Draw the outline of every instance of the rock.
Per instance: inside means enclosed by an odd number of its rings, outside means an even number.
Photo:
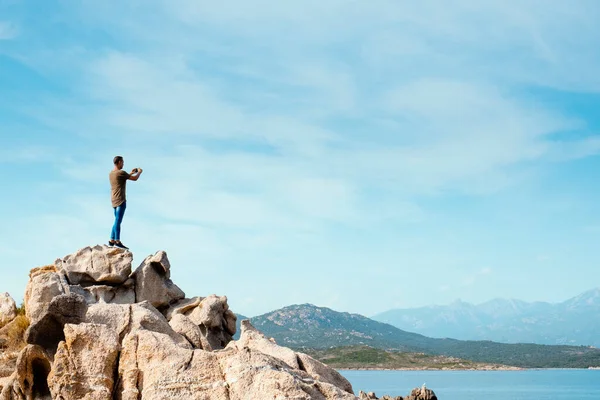
[[[405,400],[437,400],[437,398],[435,394],[432,390],[427,388],[426,388],[424,384],[421,388],[416,388],[411,391],[410,395],[405,398]]]
[[[136,302],[135,296],[134,279],[129,279],[119,286],[97,285],[83,287],[79,285],[70,285],[69,288],[70,292],[79,294],[83,296],[88,304],[103,303],[131,304]]]
[[[359,399],[364,400],[376,400],[378,399],[375,393],[374,392],[370,392],[366,393],[362,391],[360,391],[359,394]]]
[[[410,395],[403,398],[402,396],[392,397],[388,395],[381,396],[381,400],[438,400],[434,392],[423,385],[421,388],[416,388],[411,391]],[[366,393],[360,390],[358,398],[361,400],[375,400],[379,399],[374,392]]]
[[[186,338],[174,331],[167,321],[165,317],[147,302],[143,302],[129,305],[107,304],[97,304],[89,306],[85,316],[85,322],[99,324],[103,324],[108,326],[117,333],[121,340],[128,334],[134,333],[139,330],[147,330],[158,333],[164,334],[170,337],[176,345],[186,349],[191,349],[192,347]]]
[[[70,284],[75,285],[88,285],[97,283],[120,284],[126,281],[131,273],[131,265],[133,257],[132,253],[122,248],[95,245],[94,247],[86,247],[61,259],[56,260],[55,264],[58,270],[62,271],[66,276]]]
[[[0,293],[0,328],[4,327],[4,326],[12,321],[17,315],[17,310],[15,302],[12,298],[8,293]]]
[[[206,340],[197,324],[194,324],[189,318],[182,314],[177,314],[168,322],[173,329],[173,330],[186,338],[194,348],[198,349],[211,350],[210,345]]]
[[[121,338],[123,338],[127,332],[131,330],[131,326],[133,323],[133,318],[132,307],[137,307],[137,305],[104,304],[100,303],[98,304],[92,304],[88,306],[84,320],[85,323],[96,324],[102,324],[107,326]]]
[[[67,400],[89,399],[106,400],[111,400],[114,386],[115,371],[117,357],[120,349],[119,338],[116,332],[106,325],[82,323],[78,325],[65,324],[64,329],[65,341],[60,343],[53,362],[52,369],[48,377],[48,384],[53,398]]]
[[[203,325],[207,328],[222,328],[224,321],[224,315],[226,310],[228,310],[227,299],[225,296],[210,295],[202,300],[199,305],[190,312],[186,314],[196,325]]]
[[[51,396],[47,380],[47,378],[51,370],[51,364],[43,348],[35,345],[27,345],[20,353],[18,357],[15,370],[9,379],[7,379],[0,395],[0,400],[22,400],[20,399],[50,400]]]
[[[240,349],[245,347],[271,356],[284,362],[291,368],[301,370],[300,366],[298,362],[298,358],[295,352],[288,348],[280,346],[270,340],[253,326],[252,325],[249,320],[241,320],[241,333],[239,341],[231,342],[232,345]]]
[[[231,326],[231,316],[228,311],[227,296],[222,296],[211,295],[200,300],[200,304],[191,310],[186,311],[185,315],[195,324],[199,326],[202,334],[210,346],[210,350],[215,350],[224,348],[232,339],[235,332],[235,315],[233,315],[233,328]],[[233,334],[229,331],[233,329]]]
[[[223,376],[229,388],[230,399],[283,399],[356,400],[355,396],[327,383],[316,381],[304,371],[290,369],[289,365],[278,359],[262,353],[246,348],[235,350],[231,348],[222,352],[215,353],[219,356]]]
[[[54,266],[45,266],[47,267],[36,268],[30,271],[30,278],[26,288],[24,300],[26,315],[32,323],[38,320],[44,311],[44,307],[56,296],[67,293],[68,289],[68,285],[63,277],[59,274]]]
[[[123,343],[119,366],[119,378],[120,384],[117,389],[122,395],[123,400],[144,398],[144,400],[165,399],[224,399],[230,399],[226,385],[215,353],[199,350],[190,350],[177,346],[169,336],[145,330],[140,330],[126,337]]]
[[[38,319],[30,325],[25,334],[26,343],[39,345],[51,354],[54,354],[59,342],[65,339],[63,331],[64,325],[68,323],[73,324],[77,324],[84,321],[87,309],[87,304],[82,296],[76,294],[60,295],[53,298],[49,303],[44,306],[43,311]]]
[[[182,314],[186,315],[190,313],[194,309],[197,307],[204,298],[202,297],[195,297],[188,299],[181,299],[172,303],[168,309],[166,310],[165,315],[169,321],[172,317],[177,314]]]
[[[224,348],[232,339],[236,329],[236,317],[234,313],[229,310],[226,296],[217,296],[213,294],[207,297],[196,297],[189,299],[181,299],[173,303],[164,312],[167,318],[172,321],[177,315],[183,315],[199,328],[202,340],[202,349],[212,351]]]
[[[99,246],[85,248],[49,266],[32,270],[25,297],[26,312],[32,323],[24,334],[29,345],[17,356],[15,352],[0,371],[0,400],[59,399],[119,399],[124,400],[193,399],[230,400],[257,399],[356,400],[350,383],[338,372],[305,354],[280,346],[253,327],[248,320],[242,321],[240,339],[233,342],[232,337],[236,330],[236,316],[229,308],[227,297],[214,295],[185,299],[184,294],[170,279],[170,263],[165,252],[158,252],[146,258],[129,278],[125,276],[130,264],[131,253]],[[415,400],[433,400],[430,394],[422,388]],[[22,320],[23,331],[27,325],[26,317],[18,316],[11,324]]]
[[[225,328],[226,332],[230,334],[231,336],[235,335],[237,328],[236,329],[237,321],[237,317],[234,312],[228,309],[227,309],[224,314],[224,322],[225,322],[223,326]]]
[[[296,353],[300,369],[305,371],[311,375],[316,380],[329,383],[349,393],[354,393],[351,383],[338,372],[322,363],[303,353]]]
[[[170,264],[164,251],[160,251],[155,254],[146,258],[131,276],[135,279],[135,293],[137,302],[146,301],[150,302],[153,306],[159,309],[165,308],[178,300],[182,299],[186,296],[183,291],[170,280]]]

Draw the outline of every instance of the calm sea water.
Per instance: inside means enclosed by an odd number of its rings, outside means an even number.
[[[600,370],[534,370],[512,371],[343,371],[339,371],[352,383],[356,395],[361,390],[366,392],[373,391],[380,397],[385,394],[396,396],[406,396],[413,388],[419,387],[425,382],[427,387],[432,389],[440,400],[589,400],[600,400]]]

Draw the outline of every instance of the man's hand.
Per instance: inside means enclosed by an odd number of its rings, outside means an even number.
[[[130,177],[129,175],[129,180],[136,181],[137,181],[139,177],[142,172],[142,169],[140,168],[134,168],[131,172]]]

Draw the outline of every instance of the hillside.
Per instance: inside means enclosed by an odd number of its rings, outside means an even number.
[[[478,363],[453,357],[438,356],[421,353],[390,351],[374,348],[367,346],[350,346],[348,347],[338,347],[330,349],[313,350],[309,350],[308,354],[322,362],[332,367],[339,369],[403,369],[426,370],[437,369],[448,370],[466,370],[470,369],[485,370],[511,369],[517,367],[507,367],[495,364]]]
[[[379,349],[399,351],[422,352],[429,354],[450,356],[485,363],[503,364],[512,366],[541,368],[546,367],[575,367],[586,368],[592,366],[600,366],[600,350],[581,346],[553,346],[530,344],[507,344],[488,341],[464,341],[452,339],[437,339],[401,330],[388,324],[375,321],[361,315],[335,311],[327,308],[306,304],[289,306],[251,319],[252,324],[282,345],[298,349],[325,349],[350,346],[368,346]]]
[[[600,289],[593,289],[560,303],[528,302],[512,299],[496,299],[477,305],[458,301],[446,306],[433,306],[410,309],[394,309],[372,316],[374,320],[390,324],[400,329],[418,333],[432,337],[450,337],[465,340],[490,340],[506,343],[527,343],[573,345],[588,345],[600,348]]]

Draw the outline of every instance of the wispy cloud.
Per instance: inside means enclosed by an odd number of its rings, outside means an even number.
[[[202,276],[192,266],[209,263],[223,269],[232,269],[262,288],[277,280],[264,266],[289,270],[307,269],[320,278],[320,290],[311,290],[308,283],[291,296],[282,289],[268,299],[238,284],[236,297],[254,313],[310,292],[323,301],[355,307],[350,296],[328,297],[329,287],[350,270],[356,282],[368,281],[372,259],[377,257],[377,273],[384,280],[419,281],[434,276],[438,287],[449,296],[467,286],[475,287],[493,270],[477,267],[490,262],[491,255],[462,259],[462,253],[485,252],[465,236],[477,236],[493,213],[511,213],[505,205],[471,216],[465,210],[478,200],[529,191],[546,170],[600,153],[599,136],[589,118],[538,93],[600,92],[598,41],[600,30],[592,16],[600,12],[598,2],[583,0],[576,6],[559,1],[523,1],[517,5],[498,0],[482,2],[460,0],[443,9],[433,2],[263,1],[151,1],[141,7],[112,1],[71,4],[52,11],[68,22],[69,32],[98,32],[99,36],[74,35],[60,39],[43,38],[6,53],[62,90],[38,92],[34,101],[16,101],[8,107],[63,139],[61,156],[53,165],[54,179],[46,194],[70,193],[69,210],[49,210],[41,220],[49,231],[64,212],[64,237],[104,236],[103,223],[111,217],[106,205],[106,169],[115,153],[125,155],[127,167],[141,166],[146,170],[141,180],[129,187],[133,203],[127,214],[130,232],[139,232],[133,243],[150,252],[150,244],[173,248],[190,284]],[[42,150],[8,153],[5,162],[30,161],[43,156]],[[446,206],[465,212],[461,219],[446,215]],[[531,194],[537,204],[544,202],[544,193]],[[83,227],[70,213],[90,220]],[[448,265],[467,265],[455,273]],[[449,246],[446,229],[456,238]],[[447,246],[446,253],[431,250]],[[259,279],[250,272],[262,271]],[[462,239],[455,232],[467,231]],[[252,266],[240,271],[244,262]]]

